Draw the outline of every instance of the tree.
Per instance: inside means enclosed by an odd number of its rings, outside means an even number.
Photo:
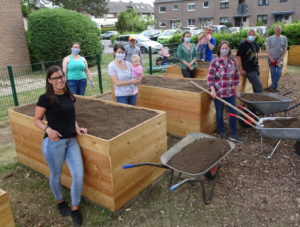
[[[126,31],[133,32],[140,32],[146,29],[147,25],[148,25],[141,17],[135,9],[131,8],[130,8],[125,11],[121,12],[118,17],[118,22],[117,20],[116,26],[117,30],[122,33],[122,32]]]
[[[73,10],[83,13],[87,13],[94,16],[99,16],[99,17],[106,13],[107,13],[108,9],[106,8],[107,4],[107,1],[105,0],[48,0],[51,2],[55,5],[60,6],[66,9]]]

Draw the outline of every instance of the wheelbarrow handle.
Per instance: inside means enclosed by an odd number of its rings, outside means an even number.
[[[254,116],[257,120],[260,120],[260,118],[255,114],[254,113],[244,106],[240,105],[236,106],[240,109],[245,111],[249,113]]]
[[[125,164],[121,167],[124,169],[127,169],[136,167],[145,166],[152,166],[156,167],[161,168],[169,169],[169,167],[162,164],[153,163],[149,162],[145,162],[143,163],[129,164]]]
[[[185,179],[176,184],[175,184],[170,187],[169,186],[169,191],[172,192],[176,190],[178,188],[183,184],[187,182],[193,180],[191,179],[187,179],[189,178]]]
[[[299,102],[298,104],[296,104],[290,107],[286,110],[285,109],[285,113],[299,106],[300,104]]]
[[[284,96],[285,96],[291,93],[293,93],[293,91],[292,90],[288,91],[281,95]]]
[[[228,113],[228,115],[232,117],[236,117],[236,118],[241,120],[252,127],[256,129],[256,127],[252,124],[256,122],[250,122],[240,116],[237,115],[232,113]]]

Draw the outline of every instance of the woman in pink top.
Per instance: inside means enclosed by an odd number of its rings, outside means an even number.
[[[132,77],[135,78],[140,81],[142,79],[143,73],[143,68],[140,64],[140,57],[137,55],[133,55],[132,58]],[[136,87],[134,91],[134,95],[138,93],[138,88]]]

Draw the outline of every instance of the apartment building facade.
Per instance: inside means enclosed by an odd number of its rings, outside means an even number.
[[[154,3],[154,13],[155,21],[157,22],[156,27],[162,29],[173,28],[177,28],[194,25],[200,27],[217,24],[225,24],[229,23],[233,26],[241,27],[242,23],[244,27],[252,26],[256,26],[257,21],[262,20],[265,25],[269,26],[276,22],[282,21],[283,22],[290,23],[294,20],[300,20],[300,0],[156,0]],[[246,14],[241,14],[237,9],[240,4],[246,4],[248,7]]]

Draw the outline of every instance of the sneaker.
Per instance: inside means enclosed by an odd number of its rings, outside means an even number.
[[[73,222],[74,226],[81,226],[82,224],[82,215],[79,209],[77,210],[71,211],[71,215]]]
[[[57,203],[57,208],[60,214],[64,217],[69,216],[71,215],[71,211],[67,203],[67,202],[64,201],[62,202],[58,204]]]
[[[245,139],[242,138],[237,136],[232,136],[228,138],[230,140],[234,142],[238,142],[241,143],[245,142]]]

